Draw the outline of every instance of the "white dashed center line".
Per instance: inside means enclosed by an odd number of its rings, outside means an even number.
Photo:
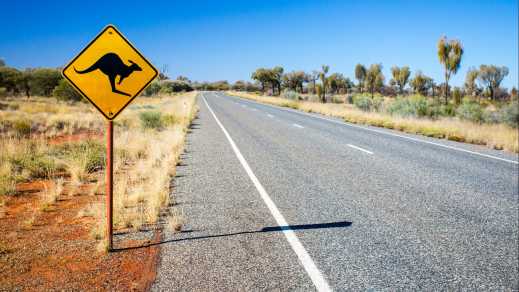
[[[374,153],[372,152],[367,150],[351,144],[348,144],[346,145],[357,150],[367,153],[372,155]]]
[[[295,124],[294,122],[293,126],[299,128],[304,128],[304,127],[298,124]]]

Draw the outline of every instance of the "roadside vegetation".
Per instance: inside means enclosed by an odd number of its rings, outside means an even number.
[[[19,267],[25,270],[8,277],[1,273],[0,287],[20,287],[30,279],[38,279],[38,275],[28,275],[34,271],[26,266],[42,260],[41,269],[54,269],[54,265],[46,258],[51,252],[56,257],[56,250],[71,258],[92,257],[98,264],[113,260],[103,254],[106,250],[105,217],[105,175],[105,120],[92,106],[75,98],[53,97],[59,87],[69,88],[59,81],[54,89],[46,91],[49,96],[31,95],[29,99],[22,92],[0,98],[0,196],[0,228],[7,233],[0,240],[0,265],[7,267],[4,272],[12,272]],[[181,231],[184,220],[181,210],[177,210],[170,198],[171,184],[189,126],[196,113],[196,92],[163,94],[137,98],[115,121],[114,166],[114,228],[116,232],[129,234],[143,230],[151,231],[154,235],[163,226]],[[140,266],[149,269],[155,266],[155,262],[146,260]],[[123,273],[129,273],[123,264],[118,269]],[[72,241],[62,239],[78,237],[84,231],[85,235]],[[124,255],[120,258],[130,262],[135,260]],[[145,251],[130,251],[142,255],[148,257]],[[81,270],[87,264],[74,261],[74,265],[82,265]],[[164,224],[158,224],[160,216],[164,217]],[[56,281],[57,288],[67,284]],[[84,250],[76,250],[80,241]],[[42,281],[46,285],[52,285],[53,281]],[[104,278],[109,279],[110,275],[106,274]],[[79,282],[72,285],[85,285]],[[106,270],[95,270],[100,273]],[[155,250],[152,257],[156,258]]]
[[[256,81],[256,88],[244,81],[239,81],[229,87],[230,93],[239,96],[281,106],[338,117],[350,122],[388,128],[421,135],[483,145],[496,149],[502,149],[513,152],[519,152],[518,139],[519,111],[518,92],[515,87],[509,89],[501,87],[502,80],[508,75],[508,68],[504,66],[488,65],[483,64],[477,68],[468,68],[463,86],[457,87],[450,84],[451,77],[459,72],[464,51],[461,41],[441,37],[437,44],[437,58],[444,71],[444,78],[440,83],[418,70],[413,73],[409,66],[391,66],[391,77],[388,82],[382,71],[382,64],[372,64],[368,66],[357,64],[353,70],[354,81],[340,73],[330,73],[330,67],[326,65],[310,73],[295,71],[284,73],[283,67],[259,68],[251,73],[251,78]]]

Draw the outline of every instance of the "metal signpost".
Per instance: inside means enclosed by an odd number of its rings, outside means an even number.
[[[149,83],[159,74],[155,67],[112,25],[108,25],[62,70],[62,74],[70,83],[76,89],[98,109],[108,121],[106,132],[107,139],[106,152],[106,215],[108,250],[112,250],[113,244],[112,220],[113,212],[113,119],[144,90]]]

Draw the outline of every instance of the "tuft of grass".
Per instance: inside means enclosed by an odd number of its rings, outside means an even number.
[[[162,113],[158,111],[144,111],[139,114],[140,122],[141,120],[141,125],[143,129],[153,129],[158,130],[162,129],[164,125],[163,124]]]
[[[35,209],[34,211],[33,209],[29,217],[24,220],[22,224],[23,224],[22,228],[29,230],[27,229],[31,229],[34,226],[36,219],[38,211]]]
[[[166,226],[168,231],[175,233],[181,232],[184,224],[185,224],[185,218],[183,212],[184,211],[173,211],[171,215],[168,217]]]
[[[64,182],[62,178],[59,179],[53,182],[48,186],[46,185],[43,192],[43,197],[41,201],[40,210],[43,211],[49,211],[51,210],[53,205],[57,202],[63,191],[63,186]]]
[[[23,120],[16,120],[13,124],[13,128],[15,132],[15,134],[19,137],[26,137],[30,135],[31,133],[32,126],[30,121],[26,119],[21,119]]]
[[[89,140],[85,142],[73,143],[68,143],[63,145],[56,151],[59,156],[64,157],[60,160],[65,166],[67,171],[71,177],[71,185],[78,185],[87,181],[89,174],[97,170],[104,168],[105,154],[104,149],[100,142],[93,140]]]

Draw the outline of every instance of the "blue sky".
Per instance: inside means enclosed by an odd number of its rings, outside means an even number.
[[[0,21],[0,56],[10,65],[18,68],[63,66],[107,24],[114,23],[159,69],[167,64],[169,76],[185,75],[194,80],[249,80],[251,72],[258,67],[283,66],[285,71],[318,69],[323,64],[329,64],[331,72],[339,72],[352,78],[355,64],[382,63],[387,81],[390,77],[390,67],[394,65],[409,65],[412,71],[420,70],[438,81],[444,77],[436,55],[436,43],[441,35],[461,39],[465,49],[461,70],[452,79],[453,84],[462,85],[468,67],[483,64],[506,65],[511,72],[503,82],[504,87],[518,86],[518,1],[335,1],[266,1],[179,1],[6,1],[2,2],[2,17]]]

